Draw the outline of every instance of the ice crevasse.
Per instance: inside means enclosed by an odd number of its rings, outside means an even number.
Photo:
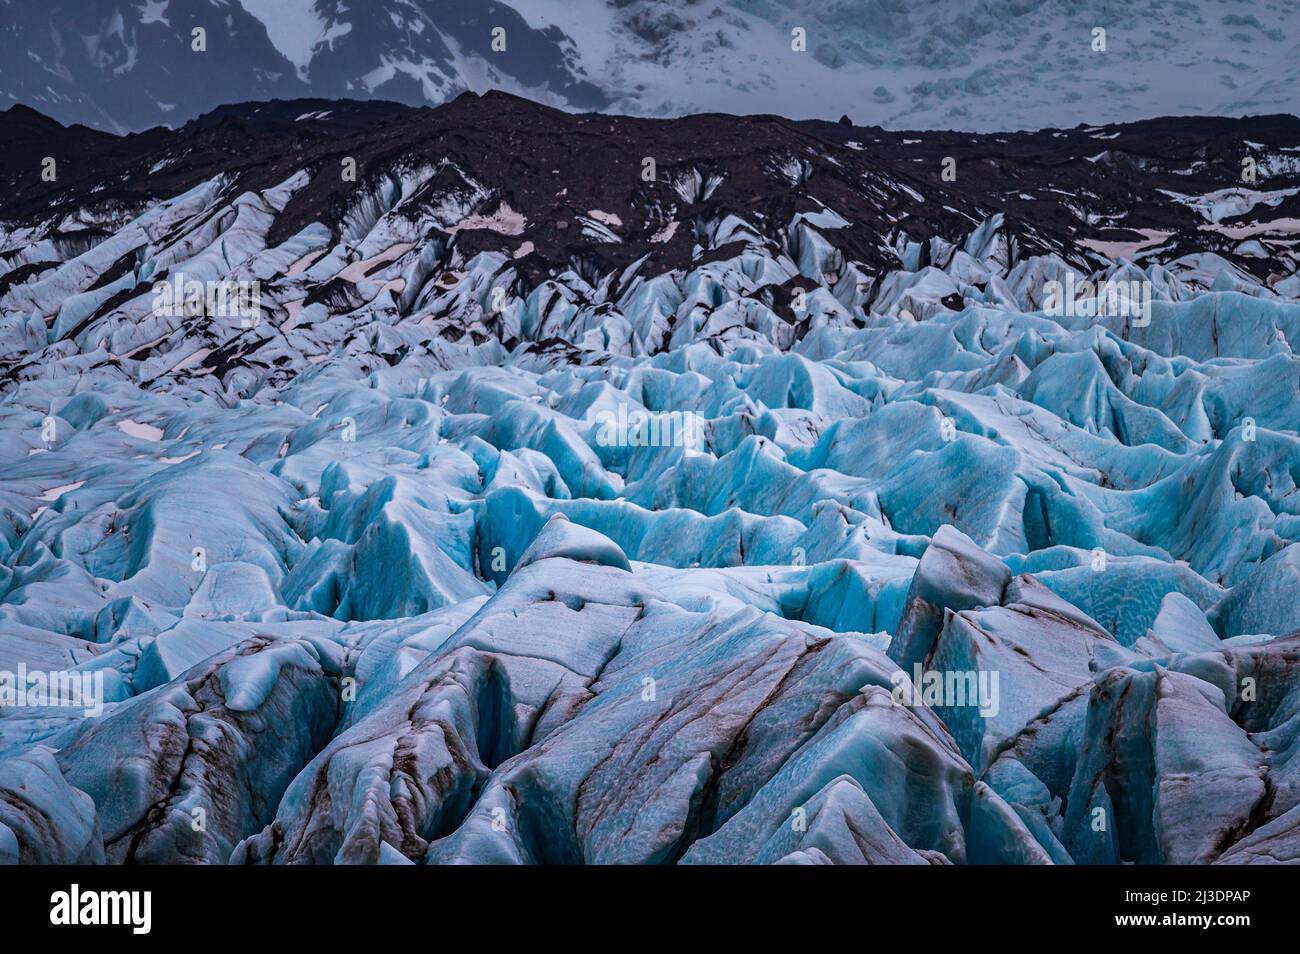
[[[1099,276],[1139,273],[1158,288],[1149,321],[1046,314],[1035,290],[1063,261],[1008,261],[994,220],[924,267],[907,261],[861,300],[853,265],[836,247],[837,213],[800,213],[774,238],[737,217],[704,224],[696,264],[655,274],[596,275],[577,268],[521,291],[508,252],[460,250],[447,207],[423,220],[406,209],[437,170],[418,170],[356,207],[340,233],[316,223],[275,244],[269,229],[306,177],[233,197],[218,180],[155,206],[36,278],[0,290],[0,351],[16,357],[0,397],[0,672],[68,672],[102,686],[102,712],[0,700],[0,861],[17,862],[395,863],[1256,863],[1300,860],[1300,604],[1300,401],[1300,304],[1224,268],[1205,282],[1206,257],[1174,268],[1117,261]],[[264,282],[261,320],[167,318],[150,309],[152,279],[178,273]]]

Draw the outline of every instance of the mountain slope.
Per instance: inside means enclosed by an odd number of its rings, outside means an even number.
[[[221,104],[288,96],[375,98],[435,106],[466,90],[502,89],[561,107],[661,116],[717,111],[834,119],[845,113],[861,124],[988,131],[1121,122],[1172,114],[1245,115],[1297,111],[1299,7],[1284,0],[1215,0],[1174,6],[1157,0],[1118,4],[1102,0],[1029,0],[992,4],[977,0],[844,0],[835,4],[745,0],[708,4],[684,0],[374,0],[64,0],[56,6],[0,0],[0,98],[29,105],[63,121],[119,132],[182,123]],[[208,52],[191,51],[191,30],[206,29]],[[1094,50],[1094,29],[1106,29],[1106,51]],[[795,29],[804,31],[801,50],[793,49]]]

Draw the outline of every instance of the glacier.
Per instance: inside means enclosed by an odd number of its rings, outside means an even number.
[[[90,674],[102,688],[103,713],[0,696],[0,861],[15,863],[416,864],[1244,864],[1300,861],[1300,613],[1293,595],[1300,570],[1300,286],[1208,251],[1132,259],[1028,249],[1001,212],[969,220],[966,235],[881,238],[888,269],[865,261],[851,208],[809,192],[836,152],[762,167],[799,205],[746,210],[729,199],[727,163],[666,166],[654,215],[592,197],[561,231],[522,187],[511,197],[461,160],[390,156],[333,205],[310,194],[331,164],[305,165],[258,188],[228,169],[141,204],[78,195],[75,209],[0,222],[0,671]],[[1149,316],[1044,309],[1044,284],[1068,275],[1083,282],[1136,281],[1151,289]],[[159,313],[155,283],[175,279],[260,283],[255,314]],[[558,240],[570,253],[538,281],[527,274]]]

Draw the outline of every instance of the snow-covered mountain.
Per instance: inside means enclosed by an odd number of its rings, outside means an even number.
[[[0,119],[0,782],[0,863],[1268,863],[1300,860],[1300,357],[1300,119],[1174,120],[987,136],[713,115],[667,121],[568,113],[495,92],[430,109],[318,100],[229,107],[175,130],[120,137],[59,123],[20,107]],[[31,174],[49,155],[61,170],[55,182]]]
[[[791,0],[490,0],[66,0],[54,5],[33,0],[0,0],[0,100],[28,104],[55,118],[117,132],[182,123],[221,104],[290,96],[381,98],[413,105],[436,105],[466,90],[502,89],[565,108],[663,116],[709,111],[833,119],[846,114],[859,124],[971,130],[1021,129],[1118,122],[1163,115],[1244,115],[1296,111],[1300,74],[1300,5],[1284,0],[1203,0],[1197,3],[1096,0]],[[206,30],[206,51],[192,50],[193,29]]]

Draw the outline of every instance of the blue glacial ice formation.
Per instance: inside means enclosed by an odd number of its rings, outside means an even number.
[[[0,672],[66,672],[102,686],[102,711],[0,699],[0,860],[31,862],[385,863],[1244,863],[1300,861],[1300,604],[1294,599],[1300,570],[1300,304],[1207,255],[1157,266],[1115,261],[1091,278],[1136,274],[1156,289],[1149,318],[1054,316],[1043,308],[1042,281],[1074,267],[1054,255],[1011,260],[996,217],[925,266],[908,249],[867,300],[852,289],[856,266],[835,243],[845,221],[833,210],[797,214],[775,237],[737,216],[697,224],[697,261],[655,274],[598,274],[576,266],[525,291],[508,251],[462,249],[455,229],[484,196],[429,201],[437,169],[417,168],[355,204],[337,231],[315,222],[276,242],[270,228],[309,176],[238,195],[221,176],[113,223],[87,248],[11,229],[0,244],[6,263],[54,262],[0,291]],[[161,274],[263,282],[257,318],[158,314],[151,284]],[[508,206],[476,219],[480,236],[516,234]]]

